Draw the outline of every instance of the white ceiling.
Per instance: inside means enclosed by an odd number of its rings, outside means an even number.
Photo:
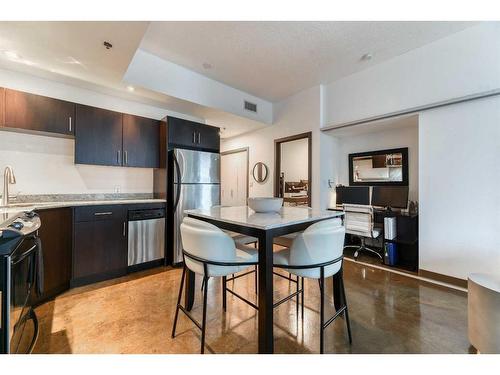
[[[375,64],[465,28],[474,24],[462,22],[82,22],[0,22],[0,67],[24,72],[61,82],[79,86],[202,118],[208,123],[224,128],[223,137],[230,137],[259,128],[264,125],[244,118],[139,87],[133,92],[127,91],[123,77],[136,51],[140,47],[172,62],[264,99],[275,101],[319,83],[325,83]],[[366,52],[374,53],[371,61],[361,62],[359,57]],[[113,44],[113,48],[107,51],[102,44],[106,40]],[[203,63],[211,63],[212,69],[204,69]]]
[[[138,47],[149,24],[148,22],[0,22],[0,50],[5,53],[0,53],[0,64],[5,67],[23,65],[98,84],[107,85],[111,84],[116,85],[120,83],[129,63]],[[113,48],[107,50],[103,45],[104,40],[113,43]],[[17,56],[12,56],[4,51],[14,52]]]
[[[127,85],[122,79],[149,25],[149,22],[0,22],[0,68],[23,72],[44,78],[132,100],[205,119],[207,123],[222,127],[222,137],[230,137],[262,127],[263,124],[209,108],[149,90],[138,88],[133,92],[127,91]],[[111,42],[114,46],[108,50],[102,45],[105,40]]]
[[[158,56],[266,100],[277,101],[305,89],[321,83],[327,83],[361,70],[474,25],[472,22],[151,22],[140,47]],[[361,56],[366,53],[374,54],[371,61],[361,61]],[[204,69],[203,63],[212,65],[211,69]]]

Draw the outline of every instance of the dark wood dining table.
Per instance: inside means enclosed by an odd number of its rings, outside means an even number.
[[[216,206],[209,209],[186,210],[184,215],[208,222],[222,229],[232,231],[258,238],[258,252],[259,256],[258,273],[258,353],[274,353],[273,323],[273,238],[305,230],[310,225],[320,221],[344,216],[342,211],[315,210],[305,207],[282,207],[279,212],[265,213],[256,213],[247,206],[232,207]],[[185,300],[188,310],[192,307],[194,299],[194,273],[188,271]],[[336,309],[342,305],[342,293],[338,287],[339,283],[334,281],[334,301]]]

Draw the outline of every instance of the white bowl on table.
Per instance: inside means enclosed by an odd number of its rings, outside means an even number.
[[[248,206],[253,210],[258,213],[262,213],[279,212],[283,204],[283,198],[269,197],[254,197],[252,198],[248,198]]]

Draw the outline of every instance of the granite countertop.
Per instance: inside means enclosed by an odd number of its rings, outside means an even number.
[[[247,206],[231,207],[215,206],[208,209],[185,210],[184,213],[194,216],[211,219],[234,224],[261,229],[269,229],[321,219],[331,218],[343,216],[343,212],[323,210],[314,210],[310,208],[300,207],[282,207],[279,212],[269,213],[257,213]]]
[[[166,199],[142,198],[136,198],[132,199],[128,198],[116,199],[92,199],[90,196],[89,199],[81,200],[70,200],[30,202],[13,203],[7,207],[0,208],[0,226],[10,218],[26,211],[49,209],[55,208],[84,206],[101,205],[131,204],[152,203],[165,203]]]

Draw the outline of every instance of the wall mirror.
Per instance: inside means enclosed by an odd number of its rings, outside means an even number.
[[[252,172],[253,177],[256,182],[261,183],[265,182],[268,176],[269,172],[267,165],[262,162],[257,162],[254,166]]]
[[[387,185],[404,186],[408,185],[408,148],[399,148],[395,149],[391,149],[349,154],[349,185],[370,185],[374,186],[381,185]]]

